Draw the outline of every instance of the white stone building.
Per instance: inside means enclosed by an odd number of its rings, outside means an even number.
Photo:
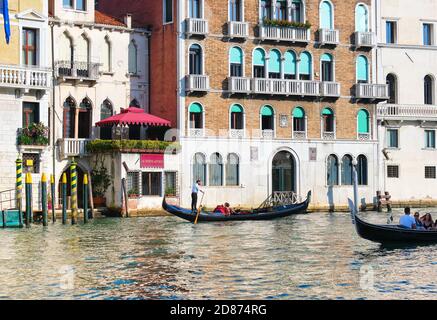
[[[393,199],[401,201],[414,200],[437,199],[437,181],[436,177],[437,157],[436,141],[437,119],[436,85],[437,69],[437,2],[429,0],[408,1],[404,0],[385,0],[376,2],[375,12],[377,16],[378,42],[377,58],[378,72],[378,81],[390,83],[390,100],[378,106],[378,135],[380,146],[378,161],[380,165],[380,190],[389,191]]]

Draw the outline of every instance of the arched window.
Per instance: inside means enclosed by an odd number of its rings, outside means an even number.
[[[338,185],[338,166],[339,168],[338,160],[337,156],[333,155],[330,155],[327,160],[327,185],[330,186]]]
[[[360,155],[357,159],[357,171],[358,181],[358,185],[368,185],[368,166],[367,159],[364,155]]]
[[[239,159],[238,155],[232,153],[228,155],[226,165],[226,185],[229,186],[237,186],[241,183],[239,181],[240,179],[239,174],[240,176],[239,167]]]
[[[369,81],[368,68],[368,60],[365,56],[361,55],[357,57],[356,64],[356,72],[357,82],[360,83],[368,83]]]
[[[432,76],[428,75],[424,78],[424,102],[425,104],[430,105],[434,104],[434,82]]]
[[[352,163],[352,157],[349,155],[345,155],[342,159],[342,168],[341,173],[342,171],[342,185],[352,185],[352,174],[353,170]]]
[[[231,108],[231,115],[230,121],[231,129],[234,130],[243,130],[244,128],[244,115],[242,106],[238,104],[234,104]]]
[[[266,130],[274,130],[274,112],[272,107],[270,106],[264,106],[261,110],[261,128],[263,131]]]
[[[132,107],[141,108],[141,107],[138,101],[136,101],[138,100],[134,98],[131,102],[130,101],[129,107]]]
[[[131,74],[137,74],[138,70],[138,64],[137,60],[138,56],[137,51],[137,47],[134,41],[132,40],[129,45],[128,50],[128,72]]]
[[[276,0],[276,8],[275,13],[276,11],[275,18],[278,20],[287,20],[287,0]]]
[[[74,99],[70,96],[65,101],[63,105],[63,134],[64,138],[75,138],[75,125],[76,103]]]
[[[189,50],[189,71],[191,75],[199,75],[203,74],[202,52],[202,48],[197,44],[192,44]]]
[[[358,121],[358,133],[361,134],[369,134],[370,132],[370,119],[368,111],[364,109],[362,109],[358,111],[358,117],[357,115]]]
[[[242,21],[242,12],[241,1],[243,0],[229,0],[229,15],[230,21]]]
[[[287,51],[284,56],[284,78],[287,79],[296,79],[296,54],[292,51]]]
[[[192,103],[189,108],[189,127],[192,129],[202,129],[203,127],[203,110],[202,106],[198,103]]]
[[[205,156],[204,155],[200,153],[196,153],[194,156],[193,163],[193,182],[200,180],[202,184],[202,185],[206,185],[206,173],[207,169]]]
[[[300,80],[311,80],[312,68],[312,58],[310,53],[306,52],[302,52],[300,56],[299,69],[299,74]]]
[[[78,123],[78,138],[81,139],[88,139],[91,137],[92,115],[92,104],[89,98],[84,98],[80,104],[79,106]]]
[[[397,80],[396,76],[392,74],[388,74],[386,78],[386,83],[388,86],[389,94],[389,98],[388,103],[392,104],[396,104],[397,102]]]
[[[261,19],[263,20],[268,19],[272,19],[272,1],[270,0],[261,0],[261,9],[260,7],[261,13]]]
[[[324,108],[323,112],[322,110],[323,126],[323,132],[328,133],[332,133],[335,131],[334,114],[333,110],[330,108]]]
[[[203,0],[190,0],[188,1],[189,7],[189,17],[192,18],[198,19],[202,18],[202,12],[201,1]]]
[[[296,107],[293,112],[293,132],[306,132],[305,113],[304,109],[301,107]]]
[[[328,1],[322,1],[320,5],[320,28],[325,29],[334,29],[334,21],[333,9],[332,4]]]
[[[209,185],[212,186],[222,186],[223,184],[223,160],[220,154],[218,153],[213,153],[210,158],[209,169]]]
[[[254,78],[265,78],[265,51],[260,48],[258,48],[253,51],[253,74]]]
[[[230,76],[233,77],[243,77],[243,51],[238,47],[232,47],[230,51]]]
[[[103,45],[101,55],[102,53],[102,67],[104,72],[111,72],[112,68],[112,61],[111,44],[108,38],[106,37],[105,37]]]
[[[113,115],[113,107],[111,103],[107,98],[102,104],[101,106],[100,115],[100,119],[101,121],[110,117]],[[112,138],[112,128],[108,126],[108,127],[105,126],[100,128],[100,139],[105,140],[111,140]]]
[[[356,6],[355,13],[355,31],[362,32],[369,32],[369,15],[367,7],[364,4],[360,4]]]
[[[78,38],[76,46],[75,59],[76,62],[80,62],[77,65],[77,74],[79,77],[83,77],[85,78],[89,77],[89,70],[90,50],[89,41],[85,35],[85,34]]]
[[[74,54],[72,41],[70,37],[66,34],[65,33],[60,36],[58,47],[59,45],[59,56],[60,58],[58,70],[59,75],[64,76],[72,76],[72,64],[74,60]]]
[[[304,11],[303,13],[304,7],[301,0],[292,0],[290,11],[291,13],[291,21],[296,22],[304,22]]]
[[[334,69],[333,58],[331,54],[326,53],[322,55],[321,60],[321,80],[326,82],[330,82],[334,81]]]
[[[270,51],[269,58],[269,78],[280,79],[281,77],[281,54],[278,50],[274,49]]]

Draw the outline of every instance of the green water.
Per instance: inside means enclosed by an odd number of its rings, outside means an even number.
[[[45,228],[36,224],[29,230],[0,230],[0,299],[244,299],[437,299],[437,246],[398,248],[386,248],[359,238],[354,231],[348,214],[313,213],[266,222],[236,222],[193,225],[173,217],[118,219],[96,219],[87,225],[63,226],[58,223]],[[367,213],[363,216],[372,222],[386,223],[386,214]]]

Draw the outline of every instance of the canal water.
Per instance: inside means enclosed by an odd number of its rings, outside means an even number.
[[[0,230],[0,299],[290,299],[437,299],[437,246],[389,248],[360,239],[355,233],[348,214],[311,213],[267,222],[236,222],[193,225],[174,217],[163,217],[120,219],[97,219],[86,225],[71,226],[53,225],[44,230],[42,226],[34,226],[29,230]],[[365,213],[365,219],[385,224],[387,214]]]

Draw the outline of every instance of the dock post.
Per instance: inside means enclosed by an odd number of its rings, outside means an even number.
[[[84,223],[87,223],[88,221],[88,178],[87,174],[84,174],[83,183],[83,197]]]
[[[32,177],[30,173],[27,173],[26,176],[26,227],[30,228],[33,219],[32,200]]]
[[[43,173],[41,179],[41,195],[42,207],[43,221],[43,225],[44,227],[48,226],[48,212],[47,193],[47,178],[45,174],[46,173]]]
[[[71,224],[74,225],[78,222],[76,220],[77,216],[78,207],[77,190],[77,177],[76,162],[73,160],[71,164],[70,170],[71,184]]]
[[[21,226],[23,222],[22,201],[23,192],[22,177],[22,160],[18,158],[16,161],[16,205],[17,209],[19,212],[19,222]]]
[[[67,180],[66,173],[63,173],[62,178],[62,224],[64,224],[64,226],[67,222]]]
[[[55,205],[55,178],[53,174],[52,174],[50,179],[51,185],[51,198],[52,216],[52,222],[54,223],[56,222]]]

